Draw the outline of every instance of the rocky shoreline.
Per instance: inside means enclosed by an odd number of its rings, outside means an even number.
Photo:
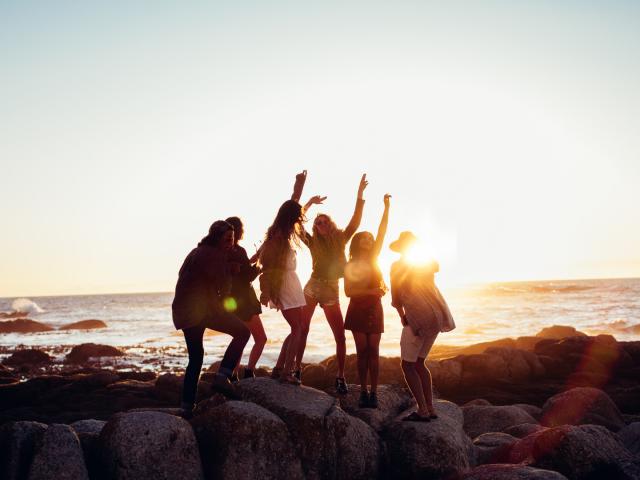
[[[258,369],[258,378],[241,381],[237,386],[242,400],[231,400],[210,391],[215,363],[201,376],[196,413],[188,422],[178,412],[182,375],[106,367],[95,360],[123,354],[113,347],[87,344],[74,347],[62,363],[35,349],[19,349],[4,360],[0,369],[0,477],[9,479],[66,478],[334,478],[454,478],[467,479],[534,478],[539,479],[640,478],[640,342],[619,342],[610,336],[587,336],[568,327],[555,327],[534,337],[500,340],[438,353],[442,358],[429,361],[438,397],[436,409],[440,418],[426,423],[401,421],[414,405],[405,388],[397,357],[380,359],[379,410],[357,408],[355,356],[347,357],[347,378],[351,393],[339,399],[332,390],[335,358],[304,366],[302,387],[283,385],[266,377],[268,369]]]

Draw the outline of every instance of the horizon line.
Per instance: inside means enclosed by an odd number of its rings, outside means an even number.
[[[620,277],[593,277],[571,278],[540,279],[518,280],[487,280],[475,281],[453,285],[454,288],[470,287],[475,285],[498,284],[515,284],[545,282],[574,282],[594,280],[627,280],[640,279],[640,276],[622,276]],[[139,295],[144,295],[173,293],[172,289],[167,291],[145,291],[123,292],[108,292],[61,294],[27,295],[0,296],[0,300],[26,298],[24,299],[37,298],[68,297],[91,296]]]

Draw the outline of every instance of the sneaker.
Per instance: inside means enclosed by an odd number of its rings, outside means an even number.
[[[239,399],[240,397],[237,392],[234,386],[226,375],[222,374],[216,374],[213,380],[212,385],[212,390],[215,392],[220,393],[230,398],[235,399]]]
[[[299,369],[297,369],[292,372],[292,373],[295,378],[297,378],[300,383],[301,383],[301,370]]]
[[[362,408],[367,408],[369,404],[369,395],[367,391],[362,391],[360,392],[359,403],[359,407]]]
[[[253,370],[254,369],[245,368],[244,371],[243,377],[244,379],[251,378],[255,378],[255,374]]]
[[[369,397],[368,408],[377,409],[378,407],[378,402],[377,395],[375,391],[371,391],[373,392],[370,392]]]
[[[279,382],[282,383],[286,383],[298,386],[302,383],[301,382],[293,373],[289,375],[284,375],[284,374],[279,378]]]
[[[229,379],[231,382],[232,383],[238,383],[240,379],[239,378],[237,371],[235,373],[234,371]]]
[[[337,377],[335,380],[335,384],[336,392],[340,395],[347,395],[348,393],[348,387],[347,385],[344,377]]]
[[[189,404],[182,402],[180,408],[182,417],[187,420],[191,419],[193,416],[194,405],[193,404]]]

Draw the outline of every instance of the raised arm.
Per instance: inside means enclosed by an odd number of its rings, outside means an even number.
[[[360,224],[362,217],[364,205],[363,193],[368,183],[366,179],[366,173],[362,175],[359,186],[358,191],[356,203],[353,215],[349,223],[344,230],[345,243],[354,235]]]
[[[384,210],[378,230],[373,250],[374,258],[380,254],[383,244],[387,229],[388,223],[389,212],[391,195],[385,193],[384,200]]]
[[[296,177],[292,194],[291,199],[299,202],[302,195],[303,190],[307,175],[307,170],[303,170],[302,172],[297,174]]]

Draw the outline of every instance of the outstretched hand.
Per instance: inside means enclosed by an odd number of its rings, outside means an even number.
[[[388,208],[390,205],[390,201],[391,195],[389,194],[385,194],[384,197],[384,204],[385,208]]]
[[[306,169],[301,172],[297,174],[296,175],[296,183],[300,182],[304,183],[306,180],[307,175],[307,171]]]
[[[358,192],[358,198],[362,198],[363,193],[366,188],[368,184],[368,182],[366,179],[366,173],[362,175],[359,185]]]
[[[327,196],[323,196],[315,195],[317,196],[312,196],[307,203],[310,205],[313,204],[321,204],[326,200]]]

